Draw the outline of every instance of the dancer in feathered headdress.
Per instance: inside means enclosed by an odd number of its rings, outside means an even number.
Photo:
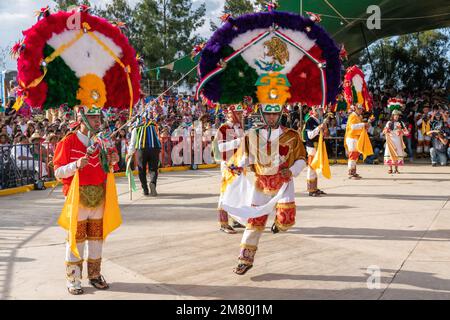
[[[110,233],[121,225],[121,219],[113,171],[113,167],[119,159],[110,137],[110,132],[99,132],[103,107],[117,106],[122,109],[131,109],[138,99],[140,76],[134,50],[120,31],[103,19],[90,15],[86,8],[52,14],[47,7],[40,11],[38,23],[24,33],[25,38],[18,60],[18,78],[21,89],[21,96],[17,99],[16,110],[25,100],[30,106],[46,109],[55,109],[62,105],[77,112],[78,120],[72,126],[73,131],[57,145],[53,161],[56,178],[62,181],[66,201],[58,222],[64,228],[68,231],[68,239],[66,249],[66,270],[67,286],[69,293],[76,295],[82,294],[81,277],[85,250],[87,246],[87,264],[88,278],[91,285],[100,290],[108,289],[108,284],[101,273],[101,263],[103,242]]]
[[[403,141],[403,135],[407,135],[409,132],[406,126],[400,119],[402,113],[400,109],[404,102],[400,99],[389,99],[388,104],[391,111],[391,119],[387,122],[385,127],[383,131],[386,139],[386,143],[384,157],[384,164],[389,166],[388,174],[399,173],[398,167],[403,166],[404,162],[405,151],[405,145]]]
[[[367,132],[368,124],[363,122],[362,116],[364,112],[369,112],[372,108],[372,100],[365,81],[363,72],[356,66],[347,68],[344,80],[344,97],[347,102],[348,108],[351,113],[347,121],[346,130],[344,141],[344,145],[346,149],[348,157],[348,175],[349,179],[361,179],[361,176],[357,172],[357,164],[360,154],[363,154],[364,159],[373,153],[372,147]]]
[[[276,211],[276,217],[271,229],[273,233],[287,230],[295,224],[296,209],[293,178],[299,175],[306,166],[306,152],[298,131],[283,127],[280,122],[285,103],[309,103],[324,106],[335,99],[339,83],[339,73],[340,67],[339,50],[326,32],[312,20],[295,14],[272,10],[229,19],[212,37],[203,50],[200,62],[200,80],[197,90],[197,96],[201,94],[212,101],[227,104],[242,103],[244,97],[259,101],[258,112],[263,121],[262,127],[250,129],[243,139],[239,140],[238,149],[227,161],[226,173],[229,177],[225,192],[221,198],[221,208],[227,211],[231,217],[247,225],[241,243],[241,248],[237,265],[233,272],[240,275],[245,274],[253,265],[260,238],[267,222],[269,213]],[[256,173],[254,184],[247,179],[244,168],[248,168]]]
[[[233,227],[243,227],[240,223],[233,221],[233,226],[230,226],[229,221],[229,217],[227,211],[222,208],[222,200],[226,189],[233,179],[234,177],[232,170],[229,170],[228,165],[229,160],[233,157],[236,158],[236,154],[241,146],[243,135],[244,137],[244,108],[242,104],[235,105],[229,105],[225,111],[227,117],[227,121],[219,127],[214,142],[215,148],[215,156],[218,161],[220,161],[222,178],[220,196],[218,205],[220,230],[229,234],[235,234],[236,232]]]

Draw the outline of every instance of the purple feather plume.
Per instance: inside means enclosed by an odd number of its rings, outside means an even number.
[[[310,39],[314,39],[316,43],[322,50],[322,56],[326,61],[327,102],[328,103],[334,103],[339,90],[341,71],[341,64],[339,56],[340,50],[328,33],[320,26],[316,24],[308,18],[303,17],[297,14],[286,12],[270,11],[272,12],[262,12],[243,15],[237,18],[231,18],[220,28],[214,33],[207,43],[201,54],[200,65],[200,72],[202,78],[218,66],[217,64],[221,58],[220,52],[222,48],[230,44],[235,37],[250,30],[261,28],[268,28],[274,24],[280,27],[305,32]],[[218,102],[221,94],[220,77],[220,73],[204,85],[203,94],[209,99]],[[305,27],[311,27],[310,33],[305,31]]]

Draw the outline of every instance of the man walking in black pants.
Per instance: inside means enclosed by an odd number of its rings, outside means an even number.
[[[137,151],[137,157],[136,157],[141,185],[145,196],[151,195],[152,196],[157,196],[156,186],[157,184],[159,161],[159,157],[161,149],[161,142],[159,135],[158,127],[157,123],[148,117],[144,117],[138,121],[137,124],[133,129],[131,139],[128,147],[128,151],[126,161]],[[150,182],[149,187],[147,184],[147,165],[150,173]]]

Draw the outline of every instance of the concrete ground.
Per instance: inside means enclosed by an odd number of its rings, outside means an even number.
[[[242,230],[236,235],[228,235],[218,231],[216,208],[220,177],[219,170],[211,170],[165,173],[160,176],[159,198],[146,198],[137,192],[133,201],[128,200],[126,179],[117,179],[124,224],[107,239],[104,250],[103,273],[112,286],[109,291],[98,291],[88,286],[85,278],[86,295],[78,297],[70,296],[65,289],[64,252],[65,231],[55,225],[64,201],[60,187],[48,198],[49,191],[37,191],[0,198],[0,299],[450,299],[450,168],[425,165],[406,165],[400,175],[388,175],[384,166],[360,166],[359,172],[365,178],[359,181],[347,180],[345,165],[332,166],[332,180],[320,179],[320,186],[329,194],[322,198],[308,197],[305,191],[305,171],[296,180],[297,224],[288,233],[272,235],[268,227],[263,235],[253,269],[243,276],[238,276],[231,272],[237,260]],[[380,281],[377,289],[377,267]]]

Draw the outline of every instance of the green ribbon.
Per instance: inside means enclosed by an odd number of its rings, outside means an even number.
[[[131,169],[131,163],[132,159],[131,156],[128,160],[126,167],[126,176],[127,178],[132,191],[135,192],[137,191],[137,189],[135,181],[133,172]]]

